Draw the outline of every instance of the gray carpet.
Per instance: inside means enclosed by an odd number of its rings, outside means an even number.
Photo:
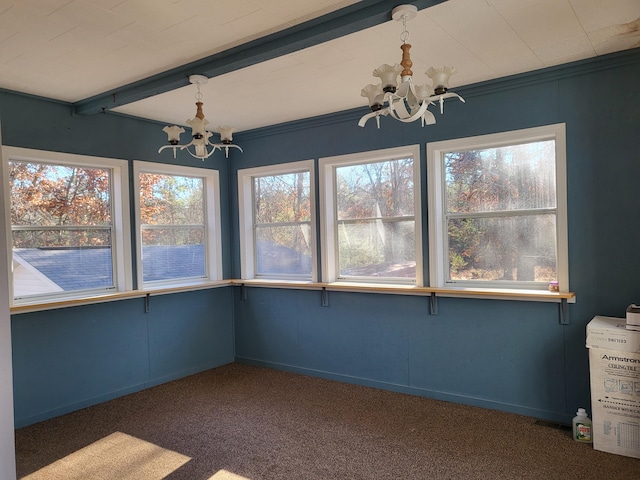
[[[590,445],[573,442],[569,431],[522,416],[460,405],[241,364],[231,364],[17,430],[15,443],[19,478],[31,480],[158,480],[363,479],[587,479],[630,480],[640,478],[640,460],[596,451]]]

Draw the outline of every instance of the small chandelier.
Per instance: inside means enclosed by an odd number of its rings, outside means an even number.
[[[375,85],[369,83],[361,92],[361,96],[368,98],[371,111],[360,119],[358,126],[363,127],[370,118],[375,118],[378,128],[380,128],[380,116],[390,116],[402,122],[412,122],[420,119],[422,126],[436,123],[435,116],[428,110],[429,106],[439,103],[441,115],[443,113],[444,99],[449,98],[457,98],[464,103],[464,99],[455,93],[448,91],[450,76],[457,72],[454,67],[429,68],[425,74],[432,79],[432,85],[414,85],[411,68],[413,64],[410,57],[409,33],[407,29],[407,21],[416,17],[418,9],[413,5],[400,5],[392,10],[392,19],[398,21],[402,20],[404,29],[400,37],[403,43],[400,47],[402,51],[402,60],[400,64],[390,65],[385,64],[374,70],[373,75],[381,79],[381,84]],[[398,86],[398,75],[400,75],[400,83]]]
[[[200,90],[200,86],[208,83],[208,78],[203,75],[191,75],[189,78],[190,83],[197,85],[196,104],[197,110],[194,118],[185,122],[192,127],[192,141],[185,145],[180,144],[180,134],[186,132],[184,128],[176,125],[163,127],[163,131],[167,134],[169,145],[162,146],[158,151],[159,153],[168,148],[172,148],[174,157],[176,158],[176,149],[185,150],[194,157],[204,160],[212,155],[215,151],[225,149],[226,159],[228,156],[229,148],[236,148],[243,152],[239,146],[232,143],[232,136],[233,128],[228,126],[218,127],[217,131],[220,135],[221,139],[221,143],[212,143],[209,138],[214,134],[210,131],[206,130],[206,126],[209,122],[205,118],[202,108],[203,104],[201,100],[203,96]]]

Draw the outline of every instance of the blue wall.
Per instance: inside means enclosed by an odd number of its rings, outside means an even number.
[[[155,385],[222,365],[233,361],[232,288],[224,288],[149,297],[149,311],[145,314],[145,298],[140,298],[33,313],[13,315],[12,322],[15,416],[16,426],[20,427]]]
[[[232,279],[240,276],[237,215],[237,169],[419,143],[422,151],[422,173],[426,176],[425,142],[566,122],[571,289],[577,293],[577,303],[569,306],[570,325],[559,325],[558,304],[510,301],[440,298],[437,315],[430,315],[427,297],[329,292],[329,307],[322,307],[319,291],[247,288],[245,300],[240,290],[232,287],[152,297],[146,314],[142,298],[12,316],[16,425],[21,426],[187,374],[235,360],[246,362],[567,422],[578,406],[589,406],[588,359],[584,344],[585,326],[594,315],[623,316],[628,303],[640,303],[639,259],[640,223],[636,218],[640,204],[640,108],[640,50],[591,61],[460,89],[468,103],[449,103],[436,125],[423,128],[384,119],[380,132],[371,124],[362,130],[355,124],[363,110],[235,135],[245,154],[231,154],[229,164],[219,156],[205,166],[220,170],[223,201],[229,198],[229,211],[222,211],[224,276]],[[136,160],[174,161],[154,153],[166,141],[160,125],[117,115],[73,116],[68,105],[0,91],[0,117],[5,145]],[[180,164],[202,166],[200,161],[181,156]],[[426,208],[426,178],[422,179],[423,204]],[[425,272],[428,235],[424,234]],[[424,207],[423,225],[428,225]]]
[[[585,347],[585,326],[596,315],[624,317],[627,304],[640,301],[640,222],[635,220],[640,209],[640,51],[635,51],[487,83],[458,90],[468,103],[448,102],[436,125],[423,128],[383,119],[381,131],[371,124],[359,129],[357,119],[363,111],[247,133],[241,142],[246,154],[233,161],[231,174],[232,218],[237,219],[237,169],[412,144],[421,144],[423,223],[426,227],[425,142],[478,135],[564,122],[567,129],[567,153],[570,286],[577,294],[577,303],[569,306],[570,325],[559,324],[558,304],[531,302],[440,298],[437,315],[429,315],[428,299],[406,296],[329,292],[329,307],[322,307],[318,292],[247,287],[246,300],[235,292],[236,360],[529,415],[568,423],[578,406],[590,407],[588,365],[588,353]],[[235,246],[232,275],[239,277],[239,252]],[[428,235],[424,235],[424,252],[428,252]],[[237,220],[233,225],[234,238],[238,238]]]
[[[18,427],[68,412],[157,384],[234,361],[232,287],[214,289],[149,297],[149,311],[145,314],[145,298],[140,298],[15,315],[11,317],[12,328],[15,422]],[[117,115],[73,116],[69,105],[0,91],[0,116],[4,145],[133,160],[173,162],[172,154],[157,155],[157,148],[166,142],[166,135],[161,131],[162,125]],[[221,220],[224,276],[229,277],[231,272],[229,221],[228,209],[223,209]],[[220,170],[221,198],[228,197],[227,164],[223,157],[209,160],[203,166]],[[202,162],[183,154],[177,161],[184,165],[203,167]]]

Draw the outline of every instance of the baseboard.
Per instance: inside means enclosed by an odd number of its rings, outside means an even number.
[[[147,380],[147,381],[132,385],[94,397],[40,413],[32,416],[21,418],[15,418],[14,423],[16,429],[63,415],[127,395],[182,378],[225,365],[233,361],[225,361],[220,363],[203,364],[192,368],[177,372],[164,376]]]
[[[246,357],[236,357],[235,362],[240,363],[296,373],[363,386],[370,387],[455,403],[479,407],[511,413],[562,424],[571,424],[572,415],[559,412],[537,409],[525,406],[492,400],[484,398],[457,394],[449,392],[419,388],[406,385],[375,380],[320,370],[274,362],[265,361]]]

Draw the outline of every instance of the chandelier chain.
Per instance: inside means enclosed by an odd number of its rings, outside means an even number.
[[[410,34],[407,28],[407,16],[403,14],[402,18],[403,24],[403,31],[400,36],[400,40],[405,44],[407,43],[410,37]]]

